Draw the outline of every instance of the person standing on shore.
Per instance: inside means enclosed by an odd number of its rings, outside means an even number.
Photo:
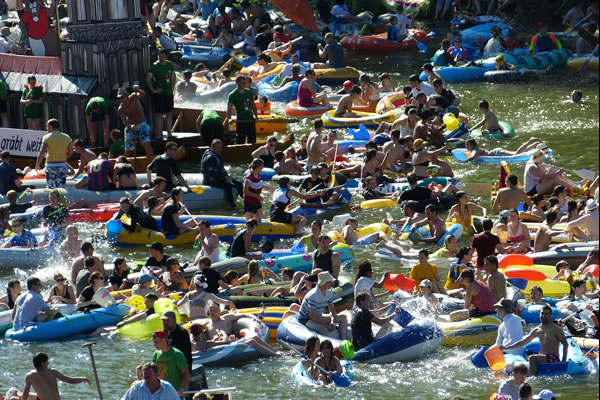
[[[42,128],[41,122],[44,100],[43,89],[41,85],[36,85],[36,77],[32,75],[27,78],[27,82],[21,96],[21,103],[23,106],[23,113],[27,121],[27,128],[33,130],[41,130]]]
[[[251,90],[246,88],[246,78],[242,76],[238,76],[235,81],[237,86],[228,96],[227,115],[223,125],[228,126],[234,111],[238,122],[236,123],[237,137],[236,144],[249,143],[256,143],[256,124],[255,122],[258,118],[258,113]]]
[[[39,170],[42,159],[46,158],[46,180],[48,188],[66,188],[66,178],[68,169],[66,160],[73,154],[72,140],[69,135],[59,131],[60,127],[59,120],[52,119],[47,122],[47,132],[49,133],[42,138],[42,147],[36,161],[35,170]]]
[[[172,135],[172,113],[174,105],[174,89],[176,81],[175,69],[172,63],[167,60],[167,49],[161,48],[158,53],[158,60],[152,64],[146,78],[147,85],[152,94],[153,101],[155,105],[155,138],[162,139],[163,125],[163,117],[165,121],[165,128],[169,137]]]
[[[131,95],[125,87],[118,89],[117,96],[120,102],[118,113],[126,127],[125,132],[125,157],[133,157],[134,149],[138,140],[142,143],[147,157],[151,157],[153,153],[150,141],[150,125],[146,122],[143,108],[139,100],[147,94],[137,85],[133,85]]]
[[[101,122],[103,134],[103,144],[104,148],[109,148],[109,126],[110,122],[109,119],[110,107],[106,100],[102,97],[97,96],[90,99],[85,108],[86,124],[88,129],[91,147],[96,147],[97,143],[97,124]]]

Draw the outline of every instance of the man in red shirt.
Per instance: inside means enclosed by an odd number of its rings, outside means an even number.
[[[487,217],[482,223],[484,232],[477,234],[473,237],[472,245],[477,251],[477,267],[481,269],[484,267],[484,261],[487,256],[495,254],[496,250],[499,253],[504,253],[505,249],[500,243],[499,237],[491,233],[491,230],[493,226],[493,221]]]

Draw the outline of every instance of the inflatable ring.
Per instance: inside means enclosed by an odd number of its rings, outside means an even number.
[[[389,111],[396,109],[402,106],[406,103],[406,99],[403,93],[399,92],[394,92],[396,93],[391,93],[381,98],[377,104],[375,109],[376,113],[382,114]]]
[[[503,269],[508,267],[514,265],[530,266],[534,264],[533,259],[527,255],[521,254],[510,254],[501,258],[499,262],[498,268]]]
[[[505,271],[504,273],[507,278],[520,278],[525,279],[529,281],[542,281],[547,279],[546,275],[541,271],[531,269],[521,268],[512,268]]]

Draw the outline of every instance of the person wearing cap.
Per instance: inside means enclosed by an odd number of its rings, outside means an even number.
[[[496,70],[498,71],[503,70],[507,70],[516,71],[518,68],[514,65],[505,60],[503,55],[501,54],[500,54],[495,57],[496,66]]]
[[[347,80],[343,82],[342,89],[335,93],[337,94],[344,95],[352,93],[351,92],[351,91],[355,85],[354,84],[351,80]]]
[[[188,69],[183,72],[183,80],[179,82],[175,85],[174,92],[174,103],[181,103],[190,100],[194,98],[196,93],[197,87],[196,83],[191,81],[192,75],[192,71]]]
[[[477,267],[481,269],[484,267],[485,259],[489,256],[495,254],[496,251],[502,255],[505,251],[504,247],[500,243],[499,237],[491,232],[493,227],[493,221],[489,218],[484,218],[482,222],[483,232],[474,235],[472,242],[472,247],[477,250],[478,257],[477,258]]]
[[[305,296],[298,314],[298,321],[309,329],[317,332],[320,334],[342,340],[346,340],[346,335],[348,322],[345,317],[336,313],[333,300],[333,293],[331,290],[335,278],[329,272],[325,271],[318,274],[318,285],[314,288]],[[330,314],[324,314],[325,308],[328,308]]]
[[[426,301],[425,306],[425,310],[423,310],[425,314],[434,315],[438,314],[438,309],[439,301],[435,295],[433,291],[433,282],[429,279],[425,279],[420,282],[418,289],[418,294]]]
[[[119,211],[110,219],[119,222],[128,231],[132,233],[135,231],[137,225],[155,231],[158,227],[157,220],[151,216],[147,214],[139,207],[134,204],[131,204],[131,200],[126,197],[122,197],[119,202]],[[129,224],[121,220],[122,215],[125,215],[129,217]]]
[[[499,325],[495,346],[509,346],[523,338],[523,334],[524,328],[521,320],[513,314],[512,300],[505,298],[503,298],[495,304],[497,316],[502,319],[503,322]],[[515,351],[520,353],[520,349],[516,349]]]
[[[508,346],[498,346],[502,350],[509,350],[523,347],[538,337],[540,340],[540,350],[538,354],[531,355],[529,358],[529,374],[533,376],[537,375],[538,369],[538,364],[565,362],[569,353],[568,348],[569,346],[562,328],[552,322],[552,308],[546,304],[540,311],[540,319],[541,323],[522,339]],[[562,344],[562,359],[560,356],[559,348]]]
[[[524,181],[525,191],[529,197],[538,194],[551,194],[555,186],[560,185],[579,193],[580,188],[577,184],[566,177],[562,168],[556,169],[553,167],[547,168],[543,165],[545,160],[549,158],[547,151],[537,148],[531,153],[531,157],[526,163],[524,175]]]
[[[500,385],[498,389],[498,393],[510,395],[513,400],[519,400],[519,389],[522,384],[526,382],[527,376],[527,366],[522,363],[515,363],[512,368],[511,377],[503,381]]]
[[[548,26],[545,22],[541,22],[537,25],[539,32],[533,36],[529,48],[529,55],[536,55],[536,52],[539,53],[551,51],[555,49],[560,50],[562,49],[562,44],[553,34],[548,32]]]
[[[5,26],[1,29],[0,44],[0,53],[16,53],[17,47],[17,43],[10,38],[11,31],[9,27]]]
[[[346,64],[344,50],[340,44],[336,42],[334,34],[329,31],[325,36],[325,47],[321,43],[317,44],[319,57],[322,59],[327,59],[326,63],[313,63],[313,69],[336,68],[346,68]]]
[[[427,168],[430,164],[431,156],[434,155],[440,154],[447,150],[446,145],[440,148],[432,151],[425,150],[426,144],[427,144],[423,139],[419,138],[414,140],[413,145],[414,152],[412,156],[412,161],[414,169],[413,173],[417,178],[417,180],[420,180],[428,178]]]
[[[471,318],[479,318],[491,314],[495,312],[495,307],[496,299],[488,286],[483,282],[475,279],[475,272],[469,268],[460,272],[460,284],[466,284],[465,295],[465,302],[464,309],[451,312],[448,318],[452,321],[462,321]]]
[[[469,60],[469,53],[467,49],[463,47],[462,43],[462,39],[460,36],[455,38],[454,42],[454,46],[451,46],[448,50],[456,63],[460,63],[465,62]]]
[[[144,297],[148,294],[153,294],[159,297],[163,297],[163,295],[151,287],[154,279],[149,273],[145,273],[138,277],[137,283],[132,288],[132,295],[139,295]]]
[[[18,217],[11,220],[10,223],[11,229],[14,233],[9,240],[2,244],[0,247],[5,248],[30,248],[37,247],[38,242],[34,235],[28,230],[24,228],[25,219],[21,217]]]
[[[183,392],[187,389],[190,375],[190,367],[187,363],[185,355],[179,350],[169,345],[167,332],[163,330],[158,330],[153,333],[152,338],[156,350],[153,355],[152,362],[157,364],[160,378],[165,380],[171,384],[176,389],[179,396],[183,398]]]
[[[368,292],[360,292],[356,297],[356,307],[353,311],[351,322],[352,330],[352,343],[356,352],[367,346],[377,339],[382,337],[389,333],[391,329],[390,323],[399,313],[403,311],[401,307],[397,306],[393,312],[385,317],[381,318],[374,315],[373,312],[384,315],[390,310],[392,304],[378,310],[370,311],[372,298]],[[381,327],[376,336],[373,335],[372,326],[373,322]]]
[[[532,395],[532,400],[554,400],[556,399],[554,394],[551,390],[547,389],[543,389],[536,395]]]
[[[147,157],[151,157],[153,153],[152,147],[150,141],[150,126],[146,121],[144,111],[140,99],[144,98],[146,94],[138,85],[132,85],[132,93],[129,93],[127,89],[123,87],[119,88],[117,92],[117,98],[120,102],[118,109],[119,116],[125,124],[125,156],[132,157],[138,141],[142,143]]]
[[[192,366],[192,353],[189,333],[176,322],[177,314],[173,311],[166,311],[160,316],[164,329],[167,334],[168,342],[169,346],[179,350],[184,354],[188,366]]]
[[[103,97],[98,96],[90,98],[85,108],[86,123],[88,130],[91,146],[95,147],[97,143],[98,123],[101,123],[103,135],[103,144],[105,148],[109,146],[109,129],[110,119],[109,121],[110,107],[106,100]]]
[[[513,174],[505,176],[505,187],[499,190],[493,202],[491,210],[493,211],[509,210],[518,207],[519,203],[522,203],[527,205],[529,209],[533,207],[533,203],[529,197],[523,190],[518,188],[518,177]]]
[[[584,241],[598,241],[600,236],[598,203],[593,199],[588,199],[585,208],[585,214],[575,220],[568,223],[567,228],[571,236]]]

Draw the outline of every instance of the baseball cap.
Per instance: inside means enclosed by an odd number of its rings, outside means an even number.
[[[509,210],[505,210],[501,211],[499,215],[500,215],[501,218],[508,218],[509,216]]]
[[[156,337],[163,339],[168,339],[167,333],[163,330],[158,330],[154,332],[152,336],[153,338]]]
[[[152,280],[153,278],[148,274],[144,274],[139,277],[138,282],[140,284],[142,284]]]
[[[551,390],[545,389],[541,391],[540,391],[538,395],[535,395],[531,398],[535,399],[546,400],[551,400],[555,399],[554,393]]]
[[[176,315],[174,311],[165,311],[160,318],[161,319],[163,320],[168,319],[176,319]]]
[[[431,280],[427,279],[423,279],[419,285],[419,287],[431,288],[432,287],[432,283]]]
[[[335,38],[334,34],[331,32],[327,32],[329,33],[326,33],[324,37],[325,39],[330,38]]]

